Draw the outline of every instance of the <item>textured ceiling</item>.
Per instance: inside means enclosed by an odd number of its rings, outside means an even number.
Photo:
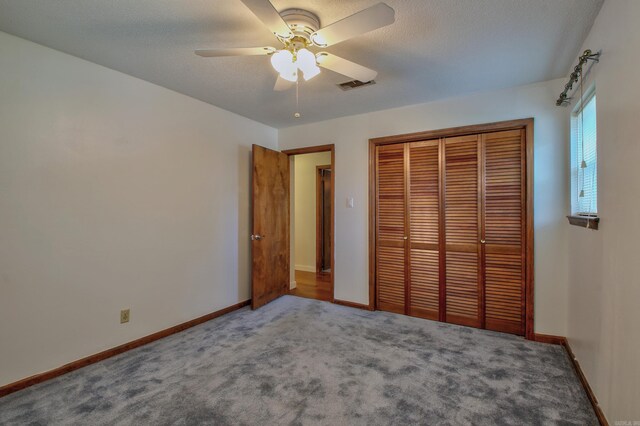
[[[295,120],[295,90],[272,92],[276,76],[267,57],[231,57],[204,59],[192,53],[197,48],[235,47],[272,45],[279,47],[278,43],[256,17],[238,0],[0,0],[0,30],[88,60],[174,90],[275,127],[281,127],[428,101],[472,92],[516,86],[566,76],[603,0],[385,0],[396,12],[396,22],[392,25],[330,47],[328,51],[379,71],[377,84],[344,93],[335,85],[349,79],[326,70],[312,81],[300,83],[300,118]],[[377,0],[272,0],[279,11],[293,7],[304,8],[317,14],[324,26],[374,4]]]

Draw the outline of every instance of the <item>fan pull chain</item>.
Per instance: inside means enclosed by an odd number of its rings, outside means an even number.
[[[300,81],[296,80],[296,112],[294,113],[294,117],[296,118],[300,118],[301,116],[301,114],[299,112],[299,82]]]

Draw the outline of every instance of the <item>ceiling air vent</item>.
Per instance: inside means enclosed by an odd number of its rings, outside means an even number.
[[[375,80],[371,80],[367,82],[363,82],[358,80],[352,80],[354,81],[349,81],[344,83],[338,84],[338,87],[344,91],[352,90],[358,88],[368,86],[375,84],[376,84]]]

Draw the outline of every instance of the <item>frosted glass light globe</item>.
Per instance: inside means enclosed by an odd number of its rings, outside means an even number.
[[[272,55],[271,59],[271,63],[274,69],[280,73],[288,70],[293,64],[293,56],[291,52],[287,50],[280,50]]]
[[[271,63],[273,67],[280,75],[284,79],[293,82],[297,81],[297,68],[293,60],[293,55],[290,51],[286,50],[281,50],[272,55],[271,59]]]
[[[303,72],[304,78],[307,81],[319,74],[320,70],[316,63],[316,58],[314,54],[306,48],[302,48],[297,52],[296,57],[296,61],[295,63],[298,69],[299,69]]]

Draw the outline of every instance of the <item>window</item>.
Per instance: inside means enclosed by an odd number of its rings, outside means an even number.
[[[596,112],[596,100],[595,91],[584,98],[572,115],[571,122],[571,210],[572,216],[597,216],[597,135]]]

